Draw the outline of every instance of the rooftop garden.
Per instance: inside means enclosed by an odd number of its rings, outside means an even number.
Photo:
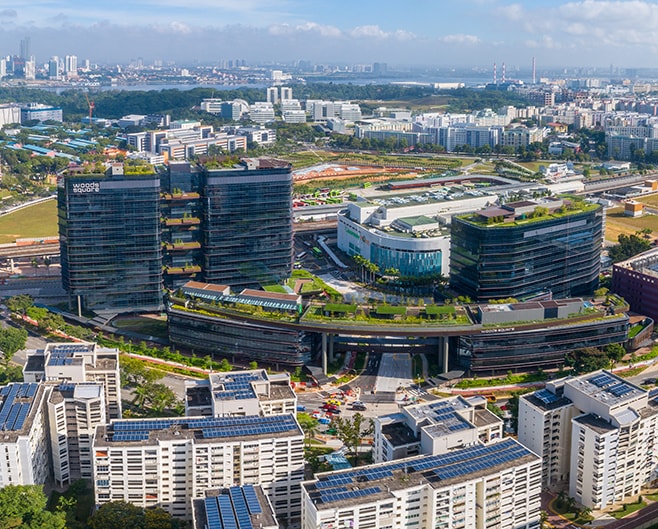
[[[457,217],[470,223],[481,226],[496,227],[517,227],[539,222],[567,217],[572,215],[591,212],[601,208],[600,204],[595,204],[587,203],[581,200],[576,200],[568,198],[561,207],[551,211],[546,207],[539,204],[532,211],[516,217],[512,220],[506,215],[502,215],[486,217],[477,212],[458,216]],[[514,214],[511,210],[510,216]]]

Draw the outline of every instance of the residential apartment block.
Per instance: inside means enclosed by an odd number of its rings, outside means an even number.
[[[279,525],[271,505],[267,497],[260,486],[244,485],[242,486],[234,486],[227,489],[206,491],[206,497],[202,499],[196,499],[192,501],[194,529],[221,529],[228,528],[253,529],[279,529]]]
[[[102,386],[104,394],[105,416],[109,419],[121,418],[120,378],[119,369],[119,350],[102,347],[95,343],[49,343],[44,350],[39,350],[28,355],[23,371],[24,381],[31,382],[95,383]]]
[[[100,505],[109,501],[127,501],[141,507],[160,506],[174,516],[190,520],[192,513],[191,501],[196,498],[204,498],[206,490],[246,484],[261,485],[266,492],[278,517],[294,524],[301,516],[301,485],[304,470],[303,433],[293,414],[267,417],[256,416],[213,418],[208,417],[186,418],[124,420],[99,427],[94,444],[94,471],[96,503]]]
[[[212,416],[216,417],[233,416],[257,415],[266,416],[292,414],[296,413],[296,406],[297,398],[290,384],[290,379],[288,373],[276,374],[269,374],[264,370],[252,370],[236,372],[211,373],[206,381],[186,381],[186,416]]]
[[[549,382],[545,389],[520,397],[518,435],[520,442],[543,457],[542,483],[550,488],[565,490],[581,504],[598,510],[615,504],[640,493],[643,486],[658,477],[658,442],[656,435],[658,424],[658,402],[654,393],[650,393],[607,371],[598,372]]]
[[[430,527],[437,529],[539,529],[541,478],[541,459],[514,440],[508,439],[485,446],[479,444],[451,451],[446,454],[408,458],[349,470],[315,475],[316,479],[303,484],[303,529],[352,527],[362,529],[422,529]]]
[[[93,442],[97,426],[107,423],[103,384],[93,383],[62,383],[51,387],[47,403],[47,407],[50,447],[54,480],[57,486],[62,487],[79,479],[93,480]]]
[[[45,406],[48,390],[45,386],[34,383],[12,383],[0,388],[0,456],[0,488],[9,485],[30,485],[46,483],[50,477],[48,434],[48,427]]]
[[[458,448],[481,443],[485,444],[502,439],[503,421],[487,409],[487,400],[482,397],[464,398],[460,396],[427,403],[404,406],[399,413],[374,418],[375,428],[374,435],[373,458],[376,463],[395,460],[422,454],[427,455],[435,455],[447,453]]]

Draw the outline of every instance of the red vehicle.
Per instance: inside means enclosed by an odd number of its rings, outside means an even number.
[[[324,404],[321,408],[329,412],[335,413],[340,411],[339,410],[337,406],[330,404]]]

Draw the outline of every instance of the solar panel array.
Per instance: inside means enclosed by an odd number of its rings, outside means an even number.
[[[320,495],[322,503],[327,503],[362,497],[379,493],[381,492],[381,487],[369,487],[369,488],[339,491],[333,490],[322,491],[321,496]]]
[[[588,379],[588,382],[610,393],[616,397],[623,397],[635,391],[634,387],[606,373],[600,373]]]
[[[148,440],[150,432],[169,429],[174,426],[190,430],[201,430],[201,435],[205,439],[228,437],[235,437],[264,434],[272,434],[290,431],[298,431],[297,423],[292,415],[280,415],[263,417],[257,416],[231,417],[181,418],[149,420],[119,421],[113,423],[110,432],[112,441],[139,441]]]
[[[393,476],[393,471],[402,470],[406,472],[429,472],[428,478],[437,478],[443,480],[493,468],[499,465],[506,465],[515,460],[533,453],[510,438],[490,445],[480,445],[466,448],[447,454],[425,457],[410,461],[404,460],[389,463],[376,468],[355,470],[330,475],[317,481],[314,485],[319,494],[314,497],[314,501],[324,503],[346,499],[360,496],[347,495],[347,492],[355,493],[359,490],[370,491],[366,494],[374,494],[379,487],[371,487],[364,489],[356,489],[350,485],[356,486],[361,482],[369,482]]]
[[[431,415],[436,422],[441,423],[451,431],[457,431],[470,428],[471,427],[467,421],[460,415],[456,411],[454,404],[456,401],[451,400],[449,401],[438,401],[428,406],[432,413]]]
[[[209,497],[204,500],[206,515],[207,529],[253,529],[253,525],[251,521],[251,515],[261,513],[262,511],[253,486],[245,486],[243,487],[235,486],[229,488],[229,493],[220,495],[215,497]]]
[[[56,366],[71,365],[73,362],[73,355],[77,353],[83,353],[89,351],[89,346],[82,344],[61,344],[50,347],[49,351],[50,354],[48,362],[48,366]]]
[[[263,378],[253,373],[238,373],[221,379],[221,383],[225,388],[221,391],[216,392],[216,397],[221,400],[236,400],[256,398],[256,395],[251,384],[252,381],[259,381]]]
[[[545,405],[551,405],[549,404],[559,401],[560,397],[549,391],[545,389],[543,389],[534,393],[534,396],[538,399]]]
[[[25,421],[32,405],[33,398],[36,394],[39,385],[35,383],[15,383],[5,386],[0,389],[0,397],[2,397],[2,402],[0,406],[0,430],[5,431],[19,431],[24,427]]]

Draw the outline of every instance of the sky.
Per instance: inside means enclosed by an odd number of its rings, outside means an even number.
[[[30,37],[32,55],[41,63],[53,56],[75,55],[96,63],[126,63],[141,56],[147,63],[156,59],[184,64],[213,64],[225,59],[245,59],[249,63],[307,60],[317,63],[362,63],[385,62],[393,67],[416,66],[441,67],[489,67],[493,62],[506,63],[509,72],[516,68],[529,69],[534,55],[539,69],[565,66],[596,67],[658,67],[658,0],[263,0],[20,0],[3,0],[0,4],[0,55],[18,55],[20,39]]]

